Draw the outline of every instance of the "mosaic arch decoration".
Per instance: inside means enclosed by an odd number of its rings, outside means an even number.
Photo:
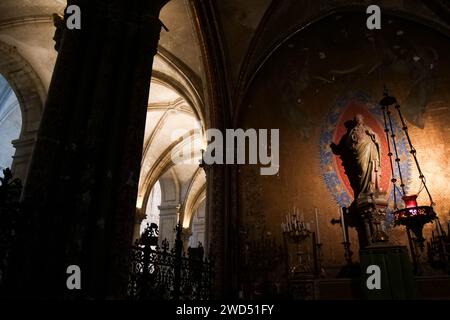
[[[346,175],[340,157],[333,154],[330,146],[333,142],[337,144],[346,131],[344,124],[347,121],[353,119],[356,114],[363,114],[366,124],[372,128],[378,135],[381,141],[382,161],[382,175],[381,188],[389,194],[389,208],[393,206],[393,190],[391,181],[392,175],[389,162],[388,150],[388,146],[384,129],[384,123],[383,114],[380,106],[367,94],[363,92],[356,92],[338,99],[330,110],[322,127],[320,139],[320,150],[321,170],[323,178],[328,189],[333,196],[338,205],[342,207],[348,207],[353,201],[353,191]],[[412,163],[410,158],[406,139],[403,133],[402,128],[394,116],[394,121],[393,126],[398,139],[398,148],[402,173],[405,183],[410,180]],[[398,170],[396,167],[395,174],[398,180]]]

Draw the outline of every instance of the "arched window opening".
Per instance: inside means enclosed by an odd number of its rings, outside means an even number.
[[[0,176],[3,176],[3,170],[6,168],[11,168],[13,163],[13,158],[15,153],[15,149],[12,142],[19,138],[22,125],[22,116],[18,99],[6,79],[0,74]]]
[[[192,234],[189,239],[189,247],[194,248],[198,247],[201,244],[203,247],[205,244],[205,201],[203,201],[199,206],[196,211],[193,217],[192,224]]]
[[[159,225],[160,223],[159,219],[160,213],[158,206],[160,206],[161,202],[161,187],[159,181],[154,185],[154,186],[151,191],[149,197],[148,203],[146,209],[145,218],[142,222],[140,228],[140,234],[142,234],[147,224],[155,223],[155,224]]]

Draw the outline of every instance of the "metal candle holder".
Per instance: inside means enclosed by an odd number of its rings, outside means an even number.
[[[423,251],[425,238],[423,238],[422,231],[425,224],[433,221],[436,217],[433,207],[435,205],[427,185],[425,176],[422,171],[417,156],[417,152],[413,145],[408,131],[408,127],[402,114],[400,106],[395,97],[389,95],[386,86],[384,89],[384,96],[380,102],[381,109],[383,113],[386,137],[387,140],[392,178],[394,205],[394,225],[406,225],[407,234],[411,253],[416,273],[419,273],[420,252]],[[403,178],[402,169],[400,165],[401,160],[399,156],[397,145],[397,138],[398,133],[394,131],[392,115],[392,109],[396,110],[402,125],[402,129],[409,145],[411,155],[418,171],[421,184],[417,194],[407,195],[406,191],[407,189],[406,182]],[[419,206],[416,199],[422,190],[426,191],[430,202],[430,206]],[[398,194],[402,196],[405,208],[399,208],[397,205]],[[400,187],[400,189],[397,184],[397,178],[394,169],[396,163]],[[414,243],[418,246],[420,250],[416,250]],[[415,236],[412,240],[411,230]]]
[[[302,273],[307,273],[311,272],[311,268],[308,262],[305,262],[303,258],[305,254],[302,249],[303,242],[311,236],[311,232],[308,226],[309,224],[304,223],[303,219],[299,219],[298,214],[294,208],[294,214],[286,216],[286,222],[281,224],[286,248],[287,248],[287,243],[291,243],[296,244],[298,261],[296,265],[289,269],[289,273],[293,274]]]

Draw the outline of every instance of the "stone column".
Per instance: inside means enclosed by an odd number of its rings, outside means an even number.
[[[140,238],[140,230],[142,222],[146,217],[146,215],[145,211],[141,208],[136,208],[135,216],[135,220],[133,236],[133,244],[134,244],[136,240]]]
[[[69,30],[61,23],[58,35],[57,48],[59,52],[24,191],[23,200],[26,228],[22,231],[13,255],[13,267],[7,275],[7,289],[10,296],[85,298],[121,298],[126,295],[130,250],[134,226],[134,217],[153,57],[156,53],[161,27],[158,17],[160,10],[167,0],[72,0],[67,2],[81,7],[81,30]],[[81,269],[82,290],[68,291],[66,285],[68,265],[78,265]]]
[[[227,222],[225,206],[225,169],[223,165],[212,165],[207,167],[208,172],[206,176],[207,180],[206,223],[208,229],[206,242],[209,250],[208,256],[213,258],[214,264],[214,298],[225,298],[227,295],[227,260],[228,255],[232,253],[227,251],[227,239],[226,235],[227,227]]]
[[[15,177],[21,179],[22,183],[26,183],[26,178],[29,165],[32,154],[35,141],[35,136],[28,135],[12,141],[13,146],[16,150],[15,154],[12,159],[14,159],[12,169]]]
[[[205,255],[208,257],[210,253],[211,244],[210,240],[212,235],[211,234],[212,223],[211,212],[211,208],[210,210],[212,197],[210,194],[211,192],[211,188],[210,184],[212,180],[210,177],[211,171],[211,165],[208,165],[203,162],[199,166],[204,170],[205,174],[206,186],[206,190],[205,213],[205,229],[204,242],[203,247],[204,245]]]
[[[204,169],[206,177],[207,194],[205,210],[205,225],[206,229],[204,246],[207,258],[212,258],[214,265],[214,299],[227,298],[231,297],[232,276],[230,267],[231,261],[235,256],[236,252],[232,250],[229,244],[231,238],[238,239],[238,233],[230,234],[231,224],[236,222],[230,219],[229,214],[229,208],[227,208],[228,193],[229,183],[227,166],[215,164],[209,165],[203,162],[199,165]]]
[[[196,247],[201,243],[202,246],[205,247],[205,232],[206,230],[205,217],[203,217],[199,219],[194,219],[192,223],[191,230],[192,238],[188,239],[189,243],[189,246]]]
[[[175,236],[176,234],[175,229],[178,222],[179,213],[180,205],[178,204],[165,204],[167,205],[162,204],[162,205],[157,207],[160,211],[159,230],[159,234],[158,238],[160,243],[165,239],[169,240],[170,248],[173,248],[175,241]]]
[[[207,232],[204,246],[209,250],[208,255],[214,259],[214,299],[226,298],[230,299],[236,297],[238,293],[235,286],[237,274],[236,265],[237,252],[235,248],[239,243],[239,236],[236,218],[237,214],[232,203],[232,190],[231,185],[236,183],[228,165],[215,164],[206,167],[207,192],[206,207],[206,218]],[[217,10],[215,8],[214,1],[193,1],[192,5],[195,11],[205,44],[205,53],[209,72],[207,81],[210,86],[208,92],[209,105],[208,112],[207,128],[218,129],[225,133],[226,128],[233,128],[232,121],[232,110],[235,110],[231,100],[228,75],[220,41],[221,37],[221,32],[217,26],[216,19]]]
[[[189,244],[189,240],[192,235],[192,231],[191,228],[183,228],[181,234],[181,240],[183,244],[183,250],[186,254],[188,252]]]

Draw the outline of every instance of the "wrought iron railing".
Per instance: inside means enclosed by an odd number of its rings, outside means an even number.
[[[144,300],[207,300],[211,297],[212,279],[213,275],[211,262],[204,258],[204,251],[203,247],[195,248],[189,248],[186,256],[183,252],[183,245],[180,234],[181,228],[177,227],[177,236],[174,247],[170,249],[168,240],[163,240],[160,246],[157,244],[158,240],[157,235],[158,233],[156,224],[149,225],[139,240],[138,239],[132,249],[131,268],[128,290],[129,299]]]
[[[11,250],[14,242],[17,236],[17,228],[19,227],[21,219],[21,214],[19,201],[22,190],[22,185],[20,179],[14,179],[10,169],[3,169],[3,177],[0,177],[0,287],[2,283],[9,263]]]

